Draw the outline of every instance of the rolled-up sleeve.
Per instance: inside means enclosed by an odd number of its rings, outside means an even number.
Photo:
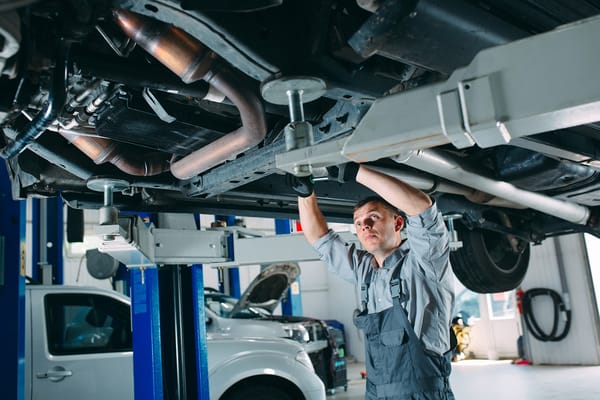
[[[421,272],[429,279],[442,280],[445,276],[449,267],[448,259],[449,253],[449,235],[441,215],[435,203],[430,208],[417,215],[407,217],[407,223],[406,232],[411,251],[410,256],[418,265]]]
[[[327,234],[317,240],[313,245],[319,255],[321,260],[326,263],[330,271],[346,281],[353,283],[357,282],[356,266],[358,265],[361,257],[361,252],[357,251],[356,246],[343,240],[339,235],[330,229]]]

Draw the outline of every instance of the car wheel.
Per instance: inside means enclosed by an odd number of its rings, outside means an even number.
[[[501,233],[479,229],[469,230],[457,223],[456,229],[460,239],[463,243],[463,247],[450,253],[450,259],[452,268],[456,276],[465,287],[475,292],[482,293],[502,292],[514,289],[520,284],[526,273],[529,264],[530,252],[530,243]]]
[[[258,400],[298,400],[298,397],[281,389],[281,388],[274,386],[269,386],[261,384],[255,385],[242,385],[232,389],[225,394],[220,400],[245,400],[249,399]]]

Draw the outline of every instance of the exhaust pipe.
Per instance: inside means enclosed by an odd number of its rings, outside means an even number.
[[[58,45],[58,54],[53,72],[52,85],[48,98],[45,105],[31,121],[18,134],[15,139],[0,151],[0,158],[9,159],[19,154],[50,126],[58,116],[60,111],[64,105],[66,100],[66,92],[65,85],[67,74],[67,62],[69,47],[62,39]]]
[[[72,130],[57,129],[56,131],[91,159],[96,164],[110,163],[125,173],[135,176],[154,176],[165,172],[169,169],[168,164],[164,161],[135,160],[126,156],[116,143],[109,139],[92,136],[87,136]]]
[[[144,16],[117,8],[113,13],[118,24],[130,38],[181,78],[184,82],[189,83],[202,79],[229,98],[239,110],[242,126],[233,131],[171,164],[171,173],[178,179],[189,179],[229,159],[233,159],[242,152],[260,143],[266,135],[266,125],[262,103],[250,88],[243,75],[219,61],[219,56],[208,49],[192,36],[175,27]]]
[[[523,209],[528,207],[500,197],[495,196],[460,184],[437,179],[429,174],[405,171],[401,171],[397,169],[369,165],[369,169],[374,170],[401,180],[414,187],[429,193],[439,192],[457,195],[461,195],[473,203],[518,209]]]
[[[587,224],[590,217],[590,211],[588,207],[556,199],[540,194],[520,189],[509,183],[491,179],[469,171],[462,167],[460,161],[454,157],[435,149],[428,149],[424,150],[418,150],[396,156],[395,161],[447,179],[508,200],[573,223],[583,225]]]

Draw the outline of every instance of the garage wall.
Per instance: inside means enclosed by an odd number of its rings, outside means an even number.
[[[584,240],[582,234],[564,236],[559,239],[547,239],[542,246],[532,246],[531,261],[529,270],[522,284],[522,288],[526,291],[532,288],[549,288],[561,293],[561,286],[559,269],[562,265],[566,271],[567,286],[571,301],[572,317],[571,329],[567,337],[561,342],[542,342],[537,340],[528,332],[524,335],[529,358],[534,364],[569,364],[600,365],[600,359],[599,320],[598,311],[593,293],[592,280]],[[546,295],[533,302],[533,311],[537,321],[548,333],[552,325],[553,315],[552,302]],[[560,251],[556,251],[558,244]]]

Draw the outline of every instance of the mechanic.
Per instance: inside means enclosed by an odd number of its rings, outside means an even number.
[[[301,225],[305,236],[331,271],[343,279],[360,286],[363,311],[355,315],[354,322],[365,334],[367,384],[365,399],[454,399],[448,380],[451,370],[451,316],[454,304],[454,279],[449,263],[449,236],[441,215],[432,199],[425,193],[397,179],[373,170],[364,165],[349,163],[342,166],[345,181],[353,179],[380,195],[365,199],[355,206],[353,218],[358,238],[365,250],[361,250],[345,242],[330,229],[318,205],[311,179],[297,178],[292,186],[299,195],[298,202]],[[406,242],[402,241],[401,232],[405,221],[398,210],[406,214]]]

